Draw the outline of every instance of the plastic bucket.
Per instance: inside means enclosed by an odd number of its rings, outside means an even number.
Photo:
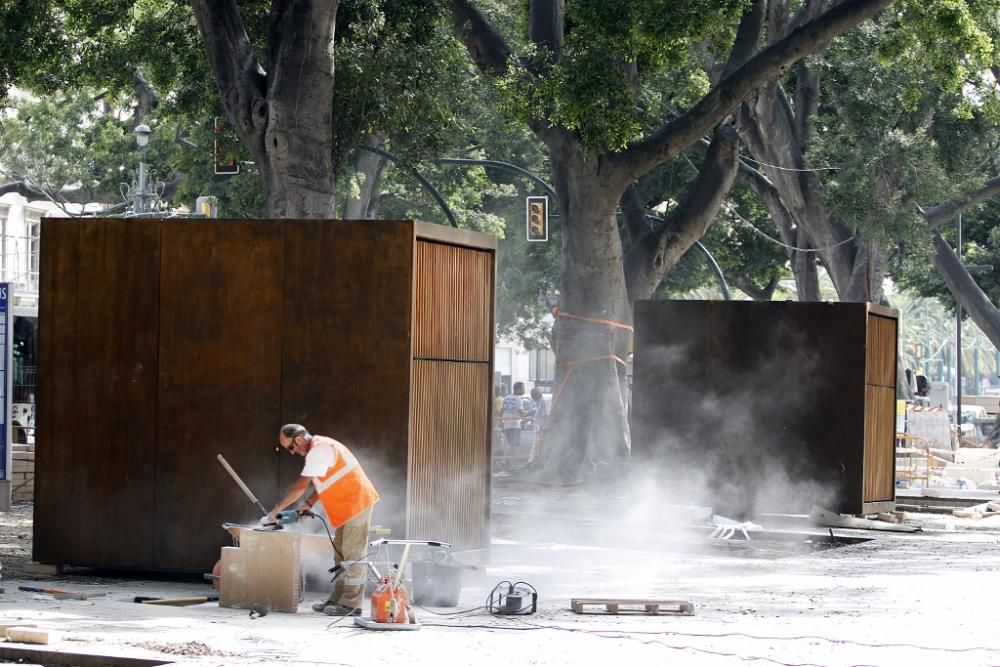
[[[412,579],[413,603],[436,607],[454,607],[458,605],[462,584],[462,576],[463,566],[452,564],[421,561],[411,561]]]

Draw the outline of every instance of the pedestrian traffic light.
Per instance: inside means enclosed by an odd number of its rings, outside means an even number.
[[[548,241],[548,196],[528,196],[526,202],[526,214],[527,236],[528,241]]]

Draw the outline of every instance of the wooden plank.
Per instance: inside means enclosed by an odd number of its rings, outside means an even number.
[[[878,315],[873,313],[868,315],[868,325],[866,350],[867,358],[866,383],[879,386],[895,388],[896,380],[897,319]]]
[[[46,219],[42,226],[40,286],[38,411],[40,417],[37,435],[39,446],[36,454],[35,515],[51,519],[34,521],[33,559],[40,562],[149,568],[153,563],[153,513],[157,369],[157,345],[160,256],[160,221],[135,219]]]
[[[263,220],[185,220],[164,222],[162,237],[161,323],[159,341],[160,382],[157,421],[155,567],[210,572],[227,537],[220,527],[223,522],[249,522],[260,518],[259,511],[243,495],[215,458],[221,452],[263,504],[271,506],[279,494],[276,445],[280,404],[283,248],[280,222]]]
[[[173,664],[171,660],[135,658],[112,655],[99,655],[83,653],[76,653],[63,650],[39,649],[24,647],[17,647],[6,644],[0,644],[0,661],[15,662],[19,664],[33,663],[50,667],[62,666],[69,667],[106,667],[111,664],[117,667],[150,667]]]
[[[660,599],[578,598],[572,598],[571,603],[571,609],[578,614],[586,613],[586,607],[604,607],[606,613],[615,614],[629,612],[656,615],[665,612],[688,615],[693,615],[695,610],[694,604],[688,600]],[[629,609],[629,607],[637,607],[642,609]]]
[[[492,330],[492,303],[491,299],[492,265],[490,253],[449,245],[418,240],[416,246],[414,276],[414,334],[413,355],[418,358],[488,362],[491,356]]]
[[[407,534],[414,539],[430,539],[448,542],[458,547],[480,546],[488,543],[489,471],[489,443],[486,438],[490,405],[490,384],[489,365],[482,363],[465,363],[416,359],[413,363],[413,382],[410,437],[411,442],[408,472],[408,496],[409,516]]]

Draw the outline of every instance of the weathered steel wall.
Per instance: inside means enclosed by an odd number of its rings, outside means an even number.
[[[34,556],[40,562],[172,570],[209,569],[229,539],[221,523],[256,521],[257,513],[215,459],[221,452],[266,506],[300,473],[302,461],[278,449],[275,436],[281,423],[296,422],[344,441],[357,455],[383,496],[372,519],[400,537],[410,525],[424,537],[481,547],[488,532],[489,434],[495,256],[493,237],[409,221],[379,222],[113,219],[109,220],[45,220],[42,234],[38,461]],[[439,391],[414,377],[415,341],[429,331],[435,355],[455,344],[467,352],[459,391],[449,393],[443,414],[455,416],[461,446],[452,438],[412,438],[410,428],[421,420],[413,411],[443,409],[414,400],[414,392]],[[429,240],[449,261],[421,264],[416,257]],[[417,490],[423,485],[453,489],[453,497],[434,497],[432,507]],[[415,318],[417,293],[421,303],[433,302],[433,316]],[[430,455],[449,463],[430,467],[413,463]],[[478,480],[470,486],[453,484],[452,475]],[[412,490],[408,485],[413,469],[422,470]]]
[[[896,312],[868,304],[771,302],[644,301],[636,303],[632,428],[634,469],[658,469],[666,481],[673,475],[704,476],[700,499],[727,516],[745,516],[761,512],[808,512],[814,503],[835,511],[858,514],[889,509],[894,505],[894,468],[896,329]]]

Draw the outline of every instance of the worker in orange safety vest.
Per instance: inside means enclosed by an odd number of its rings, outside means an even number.
[[[366,557],[372,509],[379,495],[354,455],[344,444],[330,437],[310,434],[304,426],[297,424],[287,424],[279,430],[279,445],[294,455],[305,456],[305,463],[299,478],[263,521],[275,524],[279,512],[302,498],[312,482],[312,490],[297,508],[300,513],[311,511],[318,499],[325,513],[331,529],[336,528],[334,540],[335,562],[338,566],[343,561],[354,561],[335,581],[334,589],[329,598],[312,605],[315,611],[334,616],[360,615],[365,587],[365,566],[362,562]]]

